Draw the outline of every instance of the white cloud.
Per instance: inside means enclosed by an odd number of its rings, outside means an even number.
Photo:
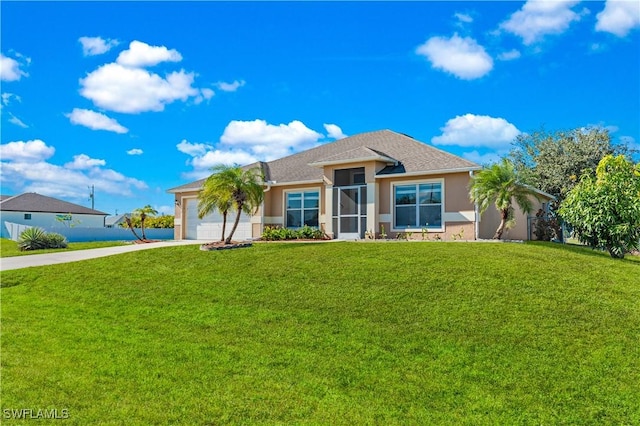
[[[73,111],[65,116],[69,118],[72,124],[84,126],[94,130],[103,130],[110,131],[121,134],[127,133],[128,129],[119,124],[116,120],[105,115],[94,111],[84,109],[74,108]]]
[[[12,99],[18,102],[21,102],[21,97],[12,93],[4,92],[6,93],[2,93],[1,97],[2,101],[2,106],[8,106],[12,101]]]
[[[101,159],[95,159],[91,158],[85,154],[81,154],[73,156],[73,162],[67,163],[63,166],[68,169],[81,170],[88,169],[99,166],[104,166],[106,163],[106,161]]]
[[[347,137],[342,131],[340,127],[334,124],[325,124],[323,125],[328,134],[328,136],[334,139],[338,140]]]
[[[105,40],[100,37],[88,37],[80,37],[78,41],[82,44],[83,52],[83,56],[93,56],[103,54],[109,51],[113,47],[117,46],[120,43],[116,40],[109,39]]]
[[[147,185],[142,181],[124,175],[111,169],[104,169],[105,161],[91,158],[83,153],[73,157],[73,161],[61,166],[45,161],[51,157],[55,151],[54,147],[47,146],[41,139],[27,142],[18,141],[0,145],[0,152],[2,159],[2,172],[0,176],[3,186],[8,185],[19,191],[25,192],[29,191],[51,196],[79,198],[86,198],[86,190],[88,186],[94,185],[96,192],[103,192],[109,194],[131,196],[134,190],[142,190],[147,189]]]
[[[632,29],[640,27],[640,2],[632,0],[606,0],[605,7],[597,16],[597,22],[595,28],[598,31],[608,32],[620,37],[625,37]]]
[[[508,20],[500,24],[500,28],[521,37],[525,45],[530,45],[540,41],[547,35],[560,34],[566,31],[572,22],[580,20],[580,15],[570,9],[580,1],[578,0],[562,1],[528,0],[521,9],[511,15]]]
[[[214,150],[206,152],[203,156],[194,157],[191,164],[193,165],[195,169],[208,169],[217,164],[225,164],[232,165],[236,164],[243,165],[250,164],[259,160],[256,157],[249,153],[241,150]]]
[[[30,127],[17,117],[11,113],[8,113],[10,117],[8,121],[13,124],[23,128],[27,128]]]
[[[300,121],[294,120],[288,124],[272,125],[263,120],[252,121],[231,121],[225,129],[218,144],[214,145],[205,143],[192,143],[184,140],[175,146],[180,151],[192,157],[186,163],[194,167],[193,171],[183,174],[184,178],[198,179],[209,175],[211,166],[221,163],[246,165],[260,160],[269,161],[320,145],[324,135],[310,129]],[[346,137],[336,124],[325,124],[325,128],[332,138]]]
[[[49,158],[55,153],[55,148],[47,145],[41,140],[31,140],[26,142],[22,141],[15,141],[0,145],[0,157],[3,161],[8,160],[17,161],[23,163],[39,162]]]
[[[455,13],[454,16],[462,23],[472,23],[473,21],[473,17],[468,14],[460,13]]]
[[[500,53],[497,58],[499,60],[504,61],[508,61],[520,58],[521,54],[518,50],[514,49],[512,49],[512,50]]]
[[[143,42],[135,40],[130,43],[129,49],[120,53],[116,61],[120,65],[128,67],[137,68],[156,65],[162,62],[180,62],[182,58],[181,54],[174,49],[169,50],[164,46],[151,46]]]
[[[29,74],[24,71],[20,69],[21,65],[18,61],[12,58],[6,56],[0,52],[0,81],[18,81],[23,77],[27,77]],[[27,63],[29,63],[31,59],[27,58]],[[21,55],[15,55],[21,58],[24,57]]]
[[[125,152],[129,155],[141,155],[143,154],[143,150],[141,149],[136,148],[132,149]]]
[[[244,147],[250,149],[252,153],[268,161],[278,158],[315,146],[323,135],[308,128],[302,122],[295,120],[287,124],[271,125],[264,120],[240,121],[233,120],[227,125],[220,140],[224,145]]]
[[[160,206],[154,206],[154,209],[161,215],[174,215],[175,213],[175,206],[162,205]]]
[[[469,37],[460,37],[455,33],[451,38],[439,37],[432,37],[416,49],[416,53],[426,57],[431,63],[433,68],[443,70],[465,80],[469,80],[479,78],[490,72],[493,67],[493,60],[486,52],[484,48],[478,44],[475,40]]]
[[[194,157],[197,156],[201,156],[205,154],[208,150],[213,149],[211,145],[200,143],[191,143],[184,139],[180,143],[176,145],[177,149],[181,152]]]
[[[244,86],[246,81],[242,80],[238,81],[239,80],[236,80],[231,83],[221,82],[216,83],[216,87],[221,90],[227,92],[235,92],[238,88]]]
[[[432,138],[431,142],[436,145],[454,145],[464,147],[483,147],[498,148],[503,147],[511,143],[517,135],[521,133],[514,125],[502,118],[496,118],[488,116],[469,114],[465,114],[448,120],[443,128],[441,127],[442,135]]]
[[[183,71],[169,73],[165,79],[144,69],[128,68],[116,63],[109,63],[88,74],[85,78],[80,80],[81,88],[80,92],[82,96],[91,100],[98,106],[108,110],[125,113],[138,113],[148,111],[160,111],[164,110],[165,105],[178,100],[184,101],[199,94],[199,90],[193,87],[194,74]]]
[[[215,94],[215,93],[212,89],[208,88],[203,88],[201,89],[200,90],[200,94],[195,97],[194,102],[195,104],[199,104],[205,100],[210,100]]]

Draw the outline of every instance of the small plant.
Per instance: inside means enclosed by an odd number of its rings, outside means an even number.
[[[387,238],[387,234],[386,234],[384,225],[381,224],[380,227],[381,228],[380,235],[382,239],[386,239]]]
[[[62,235],[57,233],[46,233],[47,248],[67,248],[67,242],[66,238]]]
[[[455,234],[452,234],[452,238],[454,241],[457,240],[462,240],[464,237],[464,228],[461,228],[460,232]]]
[[[399,232],[396,237],[398,240],[402,240],[407,241],[412,238],[412,233],[410,232]]]
[[[442,239],[440,235],[441,234],[437,234],[434,236],[434,240],[437,241],[441,241]]]
[[[18,240],[18,246],[21,251],[26,251],[53,248],[67,248],[67,242],[64,236],[56,233],[46,233],[43,229],[36,227],[31,227],[22,232]]]
[[[428,240],[428,229],[425,227],[424,226],[421,230],[421,233],[422,241]],[[427,223],[426,225],[428,225]]]

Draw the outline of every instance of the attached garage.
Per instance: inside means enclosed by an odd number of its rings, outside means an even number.
[[[188,199],[186,203],[186,232],[185,239],[211,240],[213,241],[221,239],[223,220],[222,216],[219,212],[215,212],[200,219],[198,218],[197,205],[197,199]],[[251,218],[247,215],[243,213],[240,218],[240,221],[232,239],[240,241],[252,238],[252,229]],[[226,236],[230,232],[236,217],[235,211],[228,214],[226,228]]]

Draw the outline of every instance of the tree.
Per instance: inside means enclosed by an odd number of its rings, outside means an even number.
[[[213,173],[207,180],[199,195],[199,214],[207,211],[218,210],[223,214],[224,221],[226,222],[226,213],[231,209],[235,210],[237,214],[231,231],[225,240],[225,244],[230,244],[239,222],[242,213],[253,214],[263,201],[264,191],[262,184],[263,178],[260,168],[244,169],[238,166],[227,166],[221,165],[213,168]]]
[[[557,131],[552,133],[542,129],[529,134],[523,134],[517,137],[514,146],[508,157],[514,164],[522,180],[531,185],[556,197],[558,205],[568,193],[577,183],[584,169],[595,169],[601,159],[610,154],[617,154],[631,155],[634,151],[625,145],[616,145],[612,143],[608,130],[600,127],[574,129],[570,131]]]
[[[511,227],[515,222],[513,215],[514,211],[513,206],[514,201],[525,213],[530,213],[532,209],[531,197],[538,198],[538,195],[533,188],[521,182],[512,162],[505,158],[500,162],[478,172],[473,178],[470,190],[470,199],[479,204],[480,214],[484,213],[492,202],[502,217],[493,239],[500,239],[505,229]]]
[[[143,206],[145,207],[135,209],[133,212],[134,216],[140,217],[141,230],[142,236],[142,240],[146,241],[147,239],[145,233],[145,221],[148,216],[154,216],[159,213],[149,205]]]
[[[232,186],[233,179],[231,179],[230,167],[225,165],[217,165],[212,168],[212,175],[206,179],[198,195],[198,216],[201,220],[205,216],[215,211],[221,212],[223,219],[222,232],[220,242],[225,240],[227,216],[230,209],[234,208]]]
[[[580,241],[592,247],[606,249],[613,258],[623,258],[626,252],[639,248],[640,242],[640,164],[634,164],[622,155],[608,155],[601,160],[596,169],[595,175],[591,172],[584,173],[579,182],[567,195],[559,210],[561,217],[573,226],[574,231]]]

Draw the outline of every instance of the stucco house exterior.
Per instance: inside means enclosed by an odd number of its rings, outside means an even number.
[[[0,201],[0,209],[2,237],[8,239],[9,233],[6,222],[24,225],[41,227],[45,228],[59,226],[78,226],[86,228],[104,228],[104,218],[109,214],[65,201],[35,193],[24,193],[16,196],[1,196]]]
[[[296,228],[306,225],[319,228],[332,238],[349,239],[363,239],[366,233],[375,233],[378,238],[383,230],[389,239],[406,232],[418,240],[424,234],[431,238],[451,239],[461,237],[465,239],[491,238],[499,222],[499,216],[480,218],[477,208],[469,198],[469,185],[474,172],[481,170],[479,165],[426,144],[403,134],[388,130],[379,130],[355,135],[276,160],[251,164],[244,167],[260,167],[265,177],[265,200],[255,215],[242,219],[234,238],[238,240],[260,237],[265,226],[277,226]],[[197,196],[205,178],[167,190],[175,196],[175,239],[220,239],[222,220],[220,214],[212,214],[200,220],[197,216]],[[524,230],[516,227],[504,235],[507,239],[528,239],[526,215],[516,211],[518,224],[524,220]],[[534,213],[546,201],[534,200]]]

